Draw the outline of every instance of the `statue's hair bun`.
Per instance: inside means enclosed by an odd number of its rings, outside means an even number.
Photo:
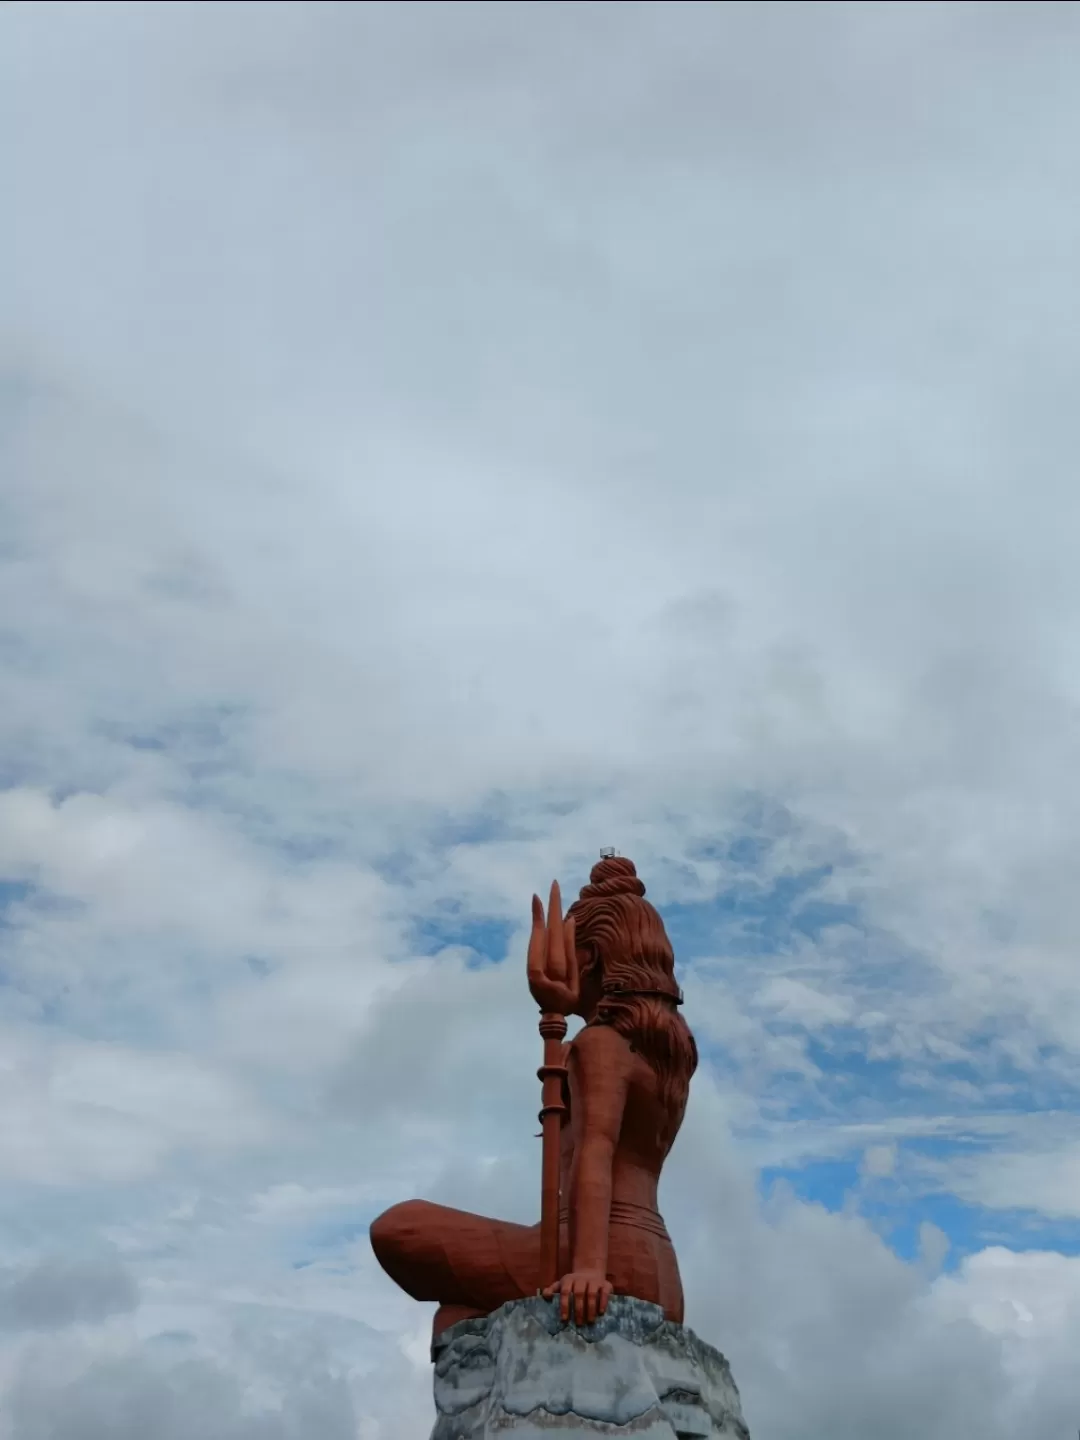
[[[600,860],[591,870],[590,883],[580,891],[580,900],[587,900],[624,894],[642,897],[647,893],[644,883],[639,879],[633,862],[623,857],[610,857]]]

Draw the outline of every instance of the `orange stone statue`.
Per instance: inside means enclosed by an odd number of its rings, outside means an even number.
[[[540,1225],[523,1226],[414,1199],[394,1206],[374,1220],[370,1239],[379,1263],[395,1282],[417,1300],[438,1302],[433,1336],[461,1320],[489,1314],[506,1303],[540,1293],[560,1299],[562,1319],[586,1325],[603,1313],[613,1292],[657,1304],[677,1325],[683,1322],[683,1292],[676,1256],[657,1205],[658,1177],[682,1123],[697,1055],[694,1039],[678,1009],[682,998],[674,977],[674,954],[659,913],[644,899],[645,889],[630,861],[606,852],[564,920],[558,883],[553,884],[547,914],[535,895],[527,967],[530,991],[541,1009],[544,1150]],[[567,1015],[580,1015],[585,1025],[569,1045],[563,1043]]]

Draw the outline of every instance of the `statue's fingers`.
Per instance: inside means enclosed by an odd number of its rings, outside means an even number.
[[[587,1285],[586,1294],[586,1322],[591,1325],[595,1322],[597,1314],[598,1294],[598,1287],[591,1282]]]
[[[550,978],[561,980],[566,978],[567,968],[560,888],[556,879],[551,886],[547,923],[548,941],[547,968]]]
[[[527,955],[527,973],[530,981],[544,980],[546,971],[545,959],[547,942],[543,906],[538,896],[534,895],[532,901],[532,926]]]

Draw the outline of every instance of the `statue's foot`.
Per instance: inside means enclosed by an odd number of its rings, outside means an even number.
[[[444,1331],[453,1325],[463,1320],[482,1317],[486,1312],[468,1306],[456,1304],[443,1304],[438,1308],[433,1319],[432,1338],[433,1344]]]

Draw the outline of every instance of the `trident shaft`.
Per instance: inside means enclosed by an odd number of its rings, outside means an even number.
[[[540,1289],[556,1284],[561,1277],[559,1248],[560,1228],[559,1222],[560,1200],[561,1130],[566,1107],[563,1098],[563,1082],[568,1070],[563,1061],[562,1043],[567,1031],[565,1016],[546,1012],[540,1018],[539,1031],[544,1043],[544,1062],[537,1072],[542,1084],[542,1108],[539,1115],[542,1131],[541,1243],[540,1250]]]

